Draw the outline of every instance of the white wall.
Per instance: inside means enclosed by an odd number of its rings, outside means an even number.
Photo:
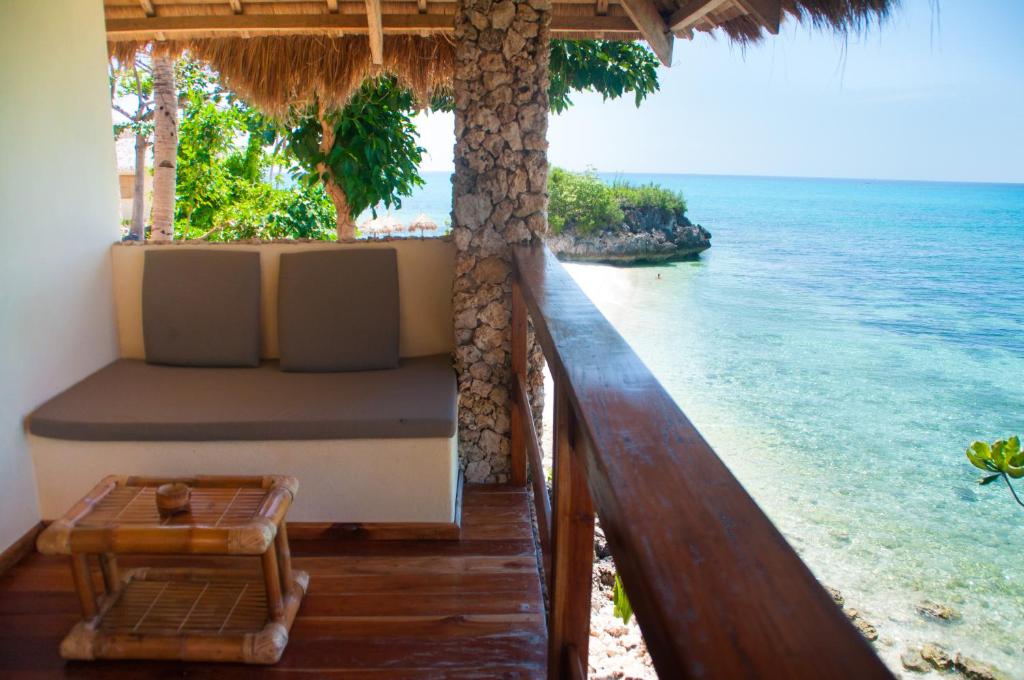
[[[108,245],[118,237],[118,190],[106,69],[106,54],[102,0],[45,2],[38,0],[0,0],[0,551],[8,546],[39,521],[36,488],[22,421],[35,406],[116,357]]]

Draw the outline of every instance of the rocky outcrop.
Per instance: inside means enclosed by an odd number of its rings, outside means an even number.
[[[645,213],[631,215],[627,211],[627,221],[620,229],[581,236],[570,230],[557,234],[548,234],[545,238],[547,245],[558,258],[565,260],[624,264],[662,262],[695,256],[711,247],[711,234],[700,225],[693,224],[683,216],[678,222],[674,219],[668,224]]]

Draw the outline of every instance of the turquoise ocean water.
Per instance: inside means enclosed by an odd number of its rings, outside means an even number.
[[[977,487],[980,472],[968,465],[962,451],[969,441],[1024,432],[1024,185],[998,185],[670,175],[619,175],[629,181],[652,181],[685,192],[691,219],[711,230],[713,247],[698,260],[653,267],[567,266],[575,279],[634,348],[823,582],[835,587],[880,630],[879,652],[895,667],[906,646],[931,640],[1024,678],[1024,510],[1014,504],[1005,486]],[[427,188],[406,202],[405,213],[427,212],[443,225],[451,203],[448,174],[429,174]],[[954,606],[963,617],[951,625],[922,619],[913,606],[925,599]]]

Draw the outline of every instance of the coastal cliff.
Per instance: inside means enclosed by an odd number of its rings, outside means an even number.
[[[653,184],[636,185],[618,181],[607,184],[593,172],[573,173],[554,167],[549,176],[549,222],[552,230],[544,237],[547,245],[557,257],[564,260],[628,264],[660,262],[696,256],[710,247],[711,234],[700,225],[692,223],[686,216],[686,203],[682,193]]]

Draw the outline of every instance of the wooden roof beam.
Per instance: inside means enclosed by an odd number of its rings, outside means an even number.
[[[739,4],[751,14],[757,18],[770,34],[777,35],[780,27],[782,13],[781,0],[738,0]]]
[[[139,3],[144,13],[149,17],[155,16],[155,9],[153,5],[151,0],[139,0]]]
[[[368,19],[362,14],[336,13],[275,15],[246,13],[237,15],[165,16],[141,18],[106,19],[107,39],[111,41],[144,41],[156,39],[187,39],[197,37],[215,37],[316,34],[323,35],[362,35],[368,33]],[[611,36],[620,36],[624,39],[637,39],[637,29],[630,17],[610,14],[606,16],[580,16],[556,15],[551,17],[551,31],[555,35],[600,31]],[[384,34],[450,34],[454,29],[454,15],[429,13],[425,14],[382,14],[382,29]]]
[[[711,12],[725,4],[729,0],[691,0],[684,4],[672,14],[668,21],[670,29],[674,34],[692,36],[692,29]]]
[[[383,65],[383,27],[380,0],[366,0],[367,22],[371,58],[371,62],[375,65]]]
[[[661,62],[666,66],[671,65],[673,43],[674,37],[669,31],[669,27],[659,11],[653,0],[621,0],[622,6],[637,28]]]

